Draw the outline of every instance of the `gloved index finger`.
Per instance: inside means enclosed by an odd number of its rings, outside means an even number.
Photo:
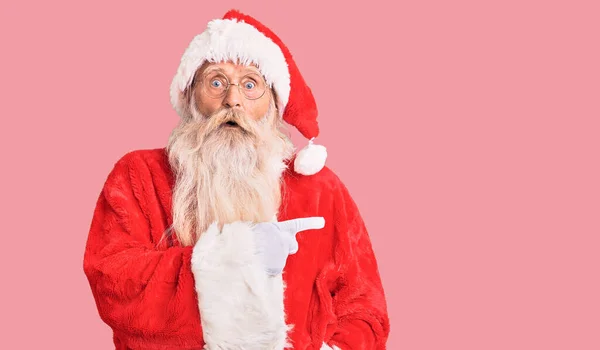
[[[306,230],[315,229],[320,229],[324,227],[325,221],[323,217],[308,217],[304,218],[300,218],[279,222],[277,224],[281,230],[287,231],[295,235],[298,232]]]

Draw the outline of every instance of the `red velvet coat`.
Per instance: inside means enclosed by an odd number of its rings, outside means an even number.
[[[213,317],[220,307],[218,302],[227,303],[231,300],[212,301],[204,283],[215,279],[210,276],[206,264],[201,271],[193,268],[202,264],[200,255],[192,263],[193,246],[182,247],[176,239],[157,244],[163,232],[172,222],[171,206],[173,179],[164,148],[129,152],[118,161],[108,176],[97,202],[86,246],[83,264],[101,319],[113,329],[115,349],[202,349],[208,337],[219,332],[203,328],[214,327],[216,323],[203,320],[204,310]],[[286,333],[294,349],[323,349],[336,346],[343,350],[385,349],[389,326],[385,297],[368,233],[358,210],[347,189],[334,173],[326,167],[315,175],[306,176],[295,173],[291,169],[284,171],[283,203],[278,214],[279,221],[302,217],[321,216],[325,217],[325,228],[298,232],[299,251],[288,258],[283,277],[286,291],[282,293],[285,322],[294,326]],[[223,310],[221,317],[233,317],[232,313],[244,316],[244,310]],[[213,288],[221,289],[226,296],[230,289],[227,285]],[[204,305],[199,302],[199,295],[207,297]]]

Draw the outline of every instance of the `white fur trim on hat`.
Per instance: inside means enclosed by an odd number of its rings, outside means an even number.
[[[206,61],[216,62],[231,61],[244,65],[256,64],[269,86],[275,89],[279,99],[280,114],[287,104],[290,92],[290,75],[287,63],[281,48],[274,42],[253,26],[247,23],[233,19],[216,19],[209,22],[205,31],[194,38],[182,56],[179,68],[172,82],[170,90],[171,103],[178,114],[182,115],[183,107],[182,93],[190,84],[197,69]]]

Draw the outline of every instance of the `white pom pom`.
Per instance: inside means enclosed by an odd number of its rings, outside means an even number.
[[[312,175],[317,173],[324,167],[327,156],[327,152],[325,147],[321,145],[316,145],[312,143],[314,138],[309,141],[309,144],[299,151],[295,159],[294,164],[294,170],[298,173],[305,175]]]

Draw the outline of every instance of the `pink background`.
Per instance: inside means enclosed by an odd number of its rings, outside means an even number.
[[[2,156],[2,229],[3,233],[1,311],[3,334],[1,349],[113,349],[110,329],[100,320],[82,268],[82,257],[95,201],[112,164],[128,150],[163,146],[178,119],[169,102],[169,86],[183,52],[194,35],[201,32],[209,19],[220,17],[232,6],[255,16],[276,31],[292,51],[319,104],[322,133],[318,142],[329,147],[328,165],[341,176],[358,203],[371,234],[387,295],[392,328],[388,349],[600,349],[600,139],[600,27],[598,1],[437,1],[332,3],[324,1],[275,2],[211,1],[161,2],[41,2],[14,1],[0,5]],[[294,133],[294,140],[300,148],[306,141]]]

